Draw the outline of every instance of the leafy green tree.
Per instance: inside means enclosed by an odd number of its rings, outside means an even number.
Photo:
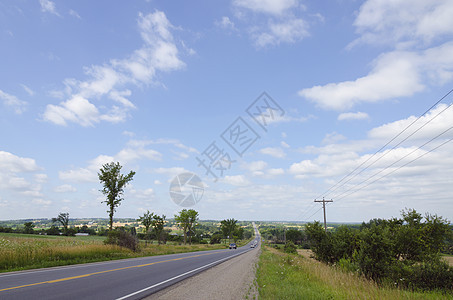
[[[59,213],[59,214],[56,218],[52,218],[52,223],[56,223],[56,222],[60,223],[63,227],[63,234],[66,235],[67,235],[68,231],[69,219],[69,213]]]
[[[49,229],[46,230],[46,234],[49,235],[60,235],[60,231],[57,226],[52,225]]]
[[[27,234],[32,234],[34,233],[34,229],[33,229],[35,226],[36,225],[32,223],[34,222],[28,222],[24,223],[24,233]]]
[[[99,190],[105,195],[107,199],[101,202],[105,203],[109,208],[108,212],[109,216],[109,226],[110,232],[113,228],[113,217],[117,207],[118,207],[123,199],[124,187],[132,180],[135,173],[134,171],[130,171],[126,176],[120,173],[122,166],[117,162],[112,162],[103,165],[98,174],[99,180],[103,185],[103,189]]]
[[[221,234],[213,234],[210,239],[210,244],[219,244],[221,242],[222,236]]]
[[[145,234],[147,234],[153,222],[153,219],[154,213],[150,213],[148,209],[147,212],[143,214],[145,215],[139,217],[138,221],[145,227]]]
[[[186,244],[187,236],[197,224],[198,216],[198,212],[192,209],[186,210],[188,209],[182,209],[184,210],[180,211],[178,215],[175,215],[175,221],[177,222],[177,226],[183,230],[184,234],[184,244]],[[191,238],[190,241],[191,243]]]
[[[233,232],[233,236],[234,242],[238,242],[236,241],[241,240],[244,238],[244,228],[237,226],[236,227],[236,228]]]
[[[291,241],[295,244],[301,244],[303,237],[303,235],[301,231],[294,229],[290,229],[286,231],[286,239],[287,241]]]
[[[164,229],[166,216],[164,215],[160,216],[156,215],[153,215],[153,219],[151,224],[152,224],[155,235],[158,240],[158,244],[160,245],[165,239],[165,233]]]
[[[221,221],[220,229],[223,234],[224,238],[233,238],[233,232],[236,230],[237,226],[237,220],[233,219],[227,219]]]

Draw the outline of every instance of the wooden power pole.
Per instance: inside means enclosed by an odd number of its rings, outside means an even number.
[[[316,200],[315,198],[314,202],[318,202],[323,203],[324,220],[324,225],[325,231],[327,231],[326,220],[326,203],[329,202],[333,202],[333,200],[332,199],[328,200],[326,200],[325,201],[324,196],[322,200]]]

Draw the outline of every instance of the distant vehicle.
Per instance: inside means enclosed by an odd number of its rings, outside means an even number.
[[[231,243],[229,246],[229,249],[237,249],[237,245],[235,243]]]

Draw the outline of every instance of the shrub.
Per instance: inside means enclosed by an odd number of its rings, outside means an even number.
[[[284,252],[287,253],[293,254],[297,254],[296,246],[295,245],[292,241],[288,241],[284,246]]]
[[[137,251],[138,249],[138,245],[139,245],[137,237],[126,231],[116,229],[118,230],[113,230],[108,232],[108,234],[107,238],[104,243],[107,244],[117,245],[123,247],[127,248],[133,251]]]

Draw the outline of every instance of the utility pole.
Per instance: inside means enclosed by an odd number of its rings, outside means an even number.
[[[323,203],[324,220],[324,225],[325,231],[327,231],[326,220],[326,209],[325,209],[327,201],[328,202],[333,202],[333,200],[332,199],[328,200],[326,200],[325,201],[324,196],[322,200],[316,200],[315,198],[314,202],[318,202]]]

